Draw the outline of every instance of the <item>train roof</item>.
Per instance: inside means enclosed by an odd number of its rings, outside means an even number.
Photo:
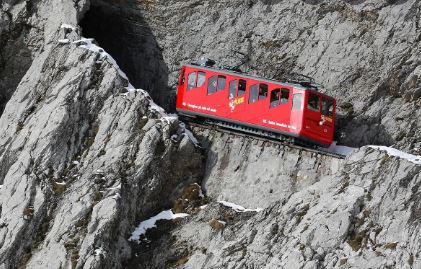
[[[226,69],[219,68],[209,67],[193,64],[185,64],[184,66],[206,70],[213,71],[222,72],[220,73],[228,74],[241,77],[246,78],[263,81],[266,82],[276,84],[283,86],[288,86],[307,91],[312,91],[324,96],[334,99],[334,98],[330,96],[320,92],[315,89],[308,87],[306,87],[300,84],[296,83],[281,82],[281,81],[270,79],[258,76],[246,74],[241,72],[238,72]]]

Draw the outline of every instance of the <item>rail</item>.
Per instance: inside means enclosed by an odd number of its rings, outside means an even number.
[[[272,134],[266,131],[225,122],[207,119],[205,120],[200,120],[196,118],[186,117],[179,118],[184,122],[191,128],[194,127],[199,127],[217,131],[229,134],[252,138],[258,140],[274,144],[286,146],[292,148],[306,151],[336,158],[343,159],[347,156],[336,153],[327,151],[325,149],[318,147],[314,147],[312,148],[308,146],[299,145],[296,140],[292,137],[284,136],[277,134]],[[299,142],[304,143],[303,140]]]

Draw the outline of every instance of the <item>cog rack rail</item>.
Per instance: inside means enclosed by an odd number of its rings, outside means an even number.
[[[274,144],[280,145],[287,146],[291,148],[302,150],[309,152],[332,157],[340,159],[344,159],[346,156],[340,154],[327,151],[322,148],[309,144],[304,141],[291,137],[281,135],[261,130],[255,128],[247,127],[226,122],[208,119],[203,120],[191,117],[181,116],[180,118],[184,123],[191,128],[194,127],[204,128],[221,132],[229,134],[242,136],[247,137]]]

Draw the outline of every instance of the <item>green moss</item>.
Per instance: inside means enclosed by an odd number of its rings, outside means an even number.
[[[66,184],[58,184],[57,182],[53,181],[52,186],[52,187],[54,194],[58,196],[64,193],[66,189]]]
[[[103,194],[99,191],[95,191],[97,192],[94,192],[93,196],[93,200],[94,202],[98,202],[103,198]]]

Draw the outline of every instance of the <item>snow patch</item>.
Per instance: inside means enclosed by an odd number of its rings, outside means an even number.
[[[106,188],[109,190],[114,190],[121,189],[121,184],[120,182],[117,186],[113,187]]]
[[[170,220],[180,218],[184,218],[190,215],[183,213],[179,213],[175,214],[170,210],[165,210],[167,211],[163,211],[157,215],[152,217],[149,219],[141,222],[132,234],[130,238],[127,240],[132,241],[134,241],[138,243],[139,243],[140,236],[145,234],[147,230],[156,227],[156,222],[159,220]]]
[[[163,121],[167,123],[167,124],[171,124],[172,123],[178,119],[178,116],[175,114],[170,114],[168,115],[162,116],[161,119]]]
[[[124,79],[128,81],[129,81],[127,76],[126,75],[120,68],[114,58],[109,54],[102,48],[94,44],[92,38],[83,38],[81,39],[73,42],[73,44],[75,44],[82,48],[86,49],[93,52],[100,54],[100,60],[104,59],[106,60],[115,67],[119,75]],[[130,82],[127,88],[126,86],[126,88],[129,92],[136,91],[136,90]]]
[[[349,147],[340,145],[337,145],[337,141],[333,141],[333,142],[327,150],[329,152],[338,154],[346,156],[352,153],[352,151],[356,149],[356,148]]]
[[[63,44],[67,44],[71,41],[68,39],[60,39],[59,38],[58,43]]]
[[[377,146],[371,145],[368,147],[379,150],[386,151],[389,155],[394,156],[405,159],[415,164],[421,164],[421,156],[409,154],[402,151],[398,150],[394,148],[383,146]]]
[[[219,201],[217,202],[227,207],[229,207],[233,209],[234,211],[239,212],[259,212],[263,210],[262,208],[251,209],[247,209],[241,206],[230,202],[223,201]]]
[[[95,249],[94,254],[96,256],[103,255],[104,257],[106,252],[103,250],[102,246],[101,248]]]
[[[198,208],[202,209],[205,209],[208,205],[203,205]]]
[[[73,31],[77,30],[76,29],[76,27],[72,26],[73,25],[63,23],[60,28],[63,29],[69,29]]]
[[[0,185],[0,191],[3,187],[3,185]]]

